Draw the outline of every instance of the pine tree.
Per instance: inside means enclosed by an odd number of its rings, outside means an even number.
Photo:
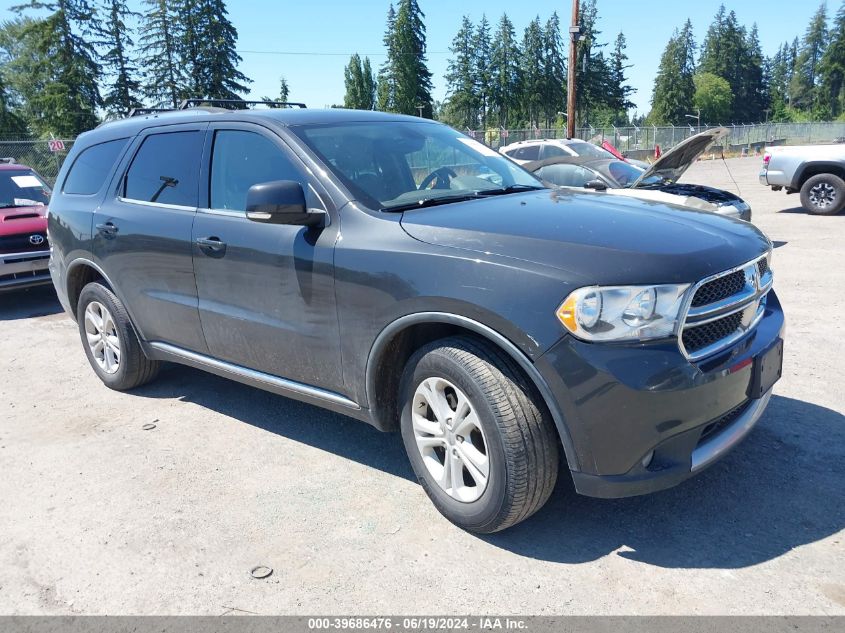
[[[10,100],[5,82],[2,73],[0,73],[0,134],[7,135],[9,134],[14,135],[26,133],[26,124],[22,117],[15,112],[11,106]]]
[[[629,98],[636,91],[628,85],[625,71],[632,66],[626,63],[628,58],[625,52],[627,45],[625,35],[621,31],[617,36],[610,59],[610,108],[615,113],[613,125],[628,125],[628,110],[635,106]]]
[[[37,109],[39,97],[53,80],[49,51],[41,44],[46,31],[40,24],[44,18],[18,17],[3,23],[0,27],[0,59],[2,59],[2,76],[6,89],[4,94],[7,111],[14,112],[31,131],[39,135],[47,133],[43,113]],[[3,131],[14,132],[9,127],[4,126]]]
[[[786,120],[788,113],[788,90],[791,79],[791,69],[789,60],[790,48],[788,43],[784,43],[779,48],[776,54],[768,61],[770,113],[770,119],[774,121]]]
[[[344,107],[353,109],[370,110],[374,108],[375,94],[375,84],[368,57],[363,63],[357,53],[351,56],[349,65],[344,70],[346,93],[344,99]]]
[[[65,137],[74,137],[96,126],[98,122],[96,111],[102,104],[98,83],[102,69],[96,60],[97,55],[90,38],[100,26],[94,9],[87,0],[59,0],[49,3],[42,3],[35,0],[15,9],[45,9],[53,13],[46,18],[29,22],[27,37],[32,37],[47,66],[43,71],[49,79],[41,92],[33,96],[31,104],[33,112],[40,116],[38,126],[46,132]]]
[[[490,27],[487,17],[483,14],[481,20],[477,26],[473,40],[473,46],[475,53],[475,65],[474,69],[479,105],[479,117],[482,128],[486,129],[490,115],[492,97],[491,80],[491,50]]]
[[[363,80],[363,88],[362,93],[366,98],[362,104],[366,110],[373,110],[376,106],[376,96],[377,86],[376,79],[374,75],[369,57],[365,57],[362,68]]]
[[[845,2],[844,0],[834,19],[830,34],[829,44],[821,60],[819,70],[821,78],[821,96],[827,109],[832,117],[839,117],[845,110]]]
[[[695,49],[691,22],[689,18],[680,32],[676,30],[670,39],[661,57],[652,98],[652,109],[648,118],[651,124],[662,124],[683,125],[686,120],[685,115],[692,112],[695,89],[693,78],[696,70],[694,57]]]
[[[124,116],[132,109],[143,106],[138,97],[141,90],[140,82],[136,77],[137,70],[130,55],[134,44],[126,24],[126,20],[138,18],[138,14],[130,10],[125,0],[105,0],[102,6],[105,17],[102,31],[103,41],[106,51],[102,58],[112,84],[102,103],[108,112]]]
[[[379,70],[377,81],[377,109],[383,111],[394,111],[396,99],[397,55],[396,20],[395,8],[391,2],[388,10],[385,33],[383,39],[383,43],[387,53],[385,62]]]
[[[591,121],[600,124],[609,123],[613,116],[608,105],[611,88],[610,68],[602,50],[607,45],[599,41],[600,32],[597,28],[598,13],[596,0],[585,0],[580,7],[580,24],[582,40],[578,45],[577,53],[576,82],[578,86],[576,110],[577,121],[587,124]]]
[[[531,127],[539,127],[543,106],[544,80],[544,58],[543,31],[539,16],[529,23],[525,30],[521,47],[520,66],[520,82],[521,110],[524,121]]]
[[[739,24],[734,11],[727,12],[722,4],[708,31],[703,44],[700,65],[701,72],[714,74],[727,80],[734,96],[731,120],[739,122],[746,122],[759,119],[765,106],[763,99],[764,87],[762,83],[763,61],[755,25],[750,34]]]
[[[454,125],[463,129],[468,128],[474,130],[479,121],[478,110],[480,106],[479,87],[477,80],[477,67],[475,43],[475,31],[474,26],[468,16],[463,16],[460,30],[455,36],[450,47],[452,55],[448,63],[445,79],[447,84],[448,101],[445,108],[447,121]]]
[[[564,61],[564,49],[560,29],[560,22],[558,14],[555,11],[546,23],[542,33],[543,49],[542,114],[547,128],[552,127],[552,122],[556,120],[559,112],[565,110],[566,98],[566,69]]]
[[[142,66],[145,72],[144,83],[144,95],[155,105],[167,103],[174,108],[178,106],[180,97],[188,92],[181,57],[181,30],[177,25],[176,16],[170,7],[172,3],[167,0],[143,0],[148,8],[143,19],[140,32],[139,50]]]
[[[194,97],[213,99],[240,99],[242,94],[248,91],[247,85],[252,81],[237,69],[238,65],[242,60],[236,51],[238,36],[236,29],[229,19],[225,0],[183,0],[184,4],[195,7],[193,14],[186,23],[186,51],[195,50],[195,56],[189,58],[192,80],[192,89],[196,91]]]
[[[416,114],[421,112],[423,117],[430,119],[433,115],[433,103],[431,95],[432,88],[431,73],[428,69],[426,61],[426,29],[423,21],[425,16],[420,8],[417,0],[399,0],[395,23],[396,69],[395,100],[394,111],[405,114]]]
[[[519,66],[520,54],[513,25],[505,13],[503,14],[491,43],[490,66],[491,85],[490,90],[491,109],[499,126],[507,127],[514,112],[518,106],[518,91],[520,84],[520,70]]]
[[[741,115],[742,120],[755,121],[762,121],[764,111],[770,107],[770,100],[769,87],[765,75],[765,62],[759,38],[757,25],[754,23],[749,33],[745,46],[747,54],[744,67],[742,69],[744,91],[740,92],[739,98],[745,99],[746,103],[740,108],[733,109]]]
[[[796,61],[796,68],[790,87],[790,102],[792,107],[809,112],[813,111],[822,102],[819,88],[820,78],[820,64],[825,52],[828,39],[826,6],[824,1],[812,18],[802,40]]]

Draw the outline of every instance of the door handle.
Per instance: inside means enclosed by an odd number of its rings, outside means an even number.
[[[119,229],[113,222],[109,221],[105,223],[97,224],[96,227],[97,231],[104,237],[109,238],[114,237],[119,231]]]
[[[212,237],[200,238],[195,239],[196,243],[205,254],[216,257],[222,257],[225,253],[227,244],[218,238],[213,236]]]

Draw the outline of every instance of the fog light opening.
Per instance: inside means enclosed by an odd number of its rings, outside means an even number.
[[[654,451],[651,451],[643,458],[642,463],[643,467],[647,469],[651,464],[653,460],[654,456]]]

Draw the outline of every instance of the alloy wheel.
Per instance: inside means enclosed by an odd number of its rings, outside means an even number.
[[[826,182],[821,182],[810,188],[809,197],[811,203],[818,208],[823,209],[828,207],[834,204],[836,200],[836,189]]]
[[[86,306],[84,323],[88,346],[95,361],[102,371],[108,374],[113,374],[117,372],[120,366],[121,353],[120,342],[114,319],[108,309],[101,302],[93,301]]]
[[[443,378],[433,377],[423,380],[415,391],[412,403],[412,421],[415,441],[426,468],[439,487],[451,497],[461,502],[470,503],[480,498],[486,488],[490,475],[489,453],[485,435],[475,408],[470,400],[457,386]]]

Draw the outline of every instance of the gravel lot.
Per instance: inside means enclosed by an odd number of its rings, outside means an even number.
[[[776,285],[789,318],[785,374],[760,425],[741,447],[709,471],[675,489],[647,497],[612,501],[578,497],[564,480],[547,506],[534,518],[503,534],[480,538],[458,530],[439,515],[414,480],[397,435],[383,435],[360,423],[187,368],[169,367],[157,382],[129,395],[106,390],[89,369],[73,322],[61,311],[50,288],[0,296],[0,614],[422,614],[845,614],[845,388],[842,245],[845,217],[810,217],[798,208],[798,197],[772,192],[757,184],[758,158],[698,163],[684,180],[737,190],[753,205],[755,222],[774,240]],[[275,569],[268,579],[252,580],[249,570],[260,564]]]

